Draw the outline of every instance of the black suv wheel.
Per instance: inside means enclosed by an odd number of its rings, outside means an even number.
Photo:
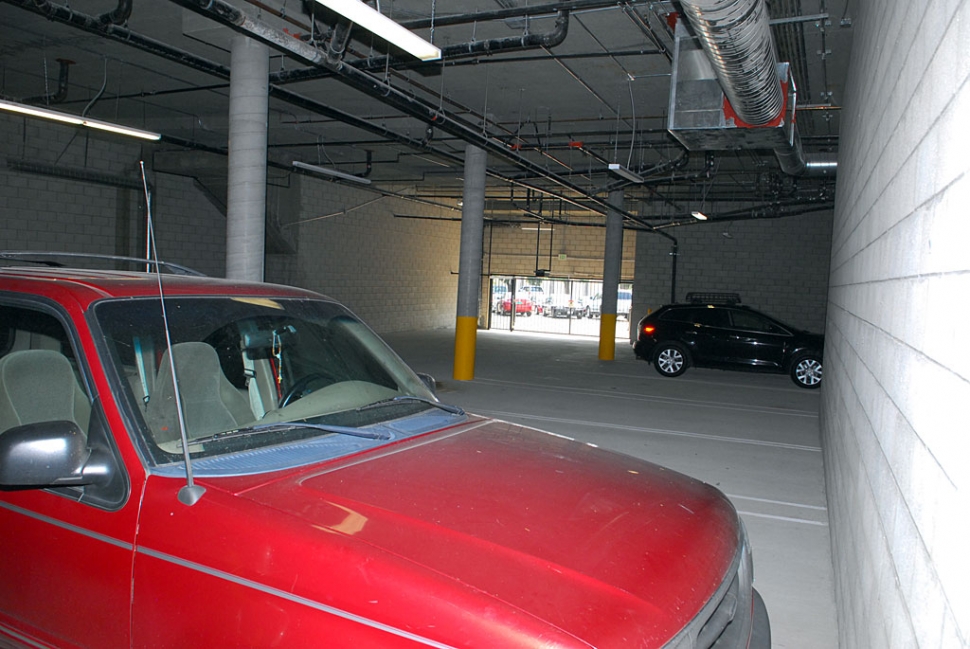
[[[812,355],[806,355],[798,358],[793,362],[790,375],[794,383],[800,387],[810,389],[816,389],[820,387],[822,376],[822,363],[820,358]]]
[[[656,350],[653,359],[653,363],[657,372],[666,377],[675,377],[684,373],[688,366],[688,361],[687,352],[678,343],[661,343]]]

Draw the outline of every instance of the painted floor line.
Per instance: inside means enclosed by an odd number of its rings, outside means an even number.
[[[817,419],[819,414],[815,412],[760,406],[739,406],[735,404],[719,402],[698,402],[694,400],[671,397],[650,396],[628,393],[562,386],[545,385],[488,379],[475,379],[479,382],[489,384],[514,386],[520,389],[524,389],[555,392],[559,393],[566,392],[592,395],[615,399],[625,399],[635,401],[651,402],[674,403],[687,405],[693,408],[702,407],[747,412],[757,412]]]
[[[809,525],[825,527],[830,525],[826,522],[809,520],[805,519],[766,514],[763,514],[746,511],[738,510],[738,513],[743,516],[748,516],[768,519],[786,522],[790,522]]]
[[[821,511],[827,511],[827,507],[782,501],[746,496],[742,496],[734,494],[727,494],[730,499],[744,500],[777,505]]]
[[[814,452],[821,452],[821,449],[817,447],[776,442],[738,438],[726,437],[681,431],[628,426],[598,422],[548,417],[518,413],[482,410],[477,408],[476,413],[507,419],[512,418],[557,423],[578,425],[595,428],[607,428],[652,434],[690,438],[721,442],[743,444],[767,447]]]

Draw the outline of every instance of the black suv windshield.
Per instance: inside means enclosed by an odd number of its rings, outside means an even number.
[[[337,435],[425,410],[435,398],[421,380],[367,327],[341,305],[323,300],[225,297],[177,297],[165,299],[172,348],[168,348],[159,299],[106,300],[93,310],[107,350],[106,363],[112,367],[140,434],[140,442],[152,464],[162,464],[182,459],[181,418],[192,456],[200,458],[325,435]],[[388,403],[393,407],[366,407],[377,402]]]

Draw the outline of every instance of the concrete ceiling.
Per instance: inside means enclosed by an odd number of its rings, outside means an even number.
[[[387,47],[360,29],[353,29],[345,61],[361,68],[368,59],[374,86],[392,89],[396,104],[279,49],[272,49],[269,132],[270,182],[285,182],[293,160],[331,167],[350,174],[367,174],[374,187],[452,205],[460,198],[465,140],[478,138],[489,150],[489,206],[501,212],[514,207],[595,219],[608,190],[622,185],[606,171],[612,161],[643,171],[648,183],[626,186],[629,209],[663,228],[677,222],[702,202],[714,218],[764,218],[830,208],[835,185],[833,176],[792,177],[782,173],[770,150],[688,152],[666,131],[673,41],[668,16],[678,10],[675,2],[572,0],[548,4],[530,0],[382,0],[380,10],[447,51],[481,48],[484,41],[555,33],[557,17],[550,5],[569,7],[568,32],[561,43],[495,53],[452,54],[439,62],[421,63]],[[72,0],[68,6],[41,0],[0,0],[0,97],[33,103],[163,133],[159,161],[203,176],[225,163],[203,164],[205,150],[217,161],[228,144],[230,28],[183,6],[192,1],[135,0],[129,19],[117,26],[97,18],[117,8],[113,0]],[[838,151],[841,105],[852,35],[852,6],[849,0],[773,0],[768,2],[779,59],[790,62],[798,90],[798,123],[806,153]],[[277,32],[324,47],[337,20],[311,0],[230,0],[230,4]],[[59,59],[71,60],[66,96],[57,96]],[[427,115],[444,116],[434,125]]]

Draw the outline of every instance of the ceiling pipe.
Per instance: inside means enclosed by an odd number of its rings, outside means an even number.
[[[58,57],[57,61],[59,65],[58,86],[55,92],[42,95],[19,99],[20,103],[49,105],[61,103],[66,99],[68,93],[69,79],[69,68],[76,62]]]
[[[43,15],[53,21],[68,25],[112,40],[222,79],[228,79],[231,74],[229,68],[147,37],[122,27],[101,23],[96,17],[44,0],[37,2],[30,0],[0,0],[25,10]],[[271,85],[269,89],[271,96],[290,105],[333,119],[418,151],[427,153],[460,168],[464,163],[461,157],[441,149],[430,146],[430,138],[418,140],[370,122],[277,86]],[[590,206],[559,193],[490,171],[489,176],[511,185],[534,190],[589,211]],[[227,150],[163,134],[162,141],[188,149],[201,150],[224,155]],[[270,162],[271,166],[287,170],[290,166]],[[384,193],[408,200],[408,196]]]
[[[228,80],[228,68],[142,35],[110,22],[103,22],[100,17],[85,14],[66,6],[52,3],[47,0],[0,0],[0,1],[43,16],[52,21],[64,24],[131,46],[160,57]]]
[[[98,18],[46,0],[0,0],[28,11],[40,14],[55,22],[59,22],[136,48],[176,63],[225,79],[229,78],[229,68],[111,23],[103,24]],[[417,150],[426,152],[457,166],[464,164],[461,157],[430,146],[429,141],[411,138],[279,87],[270,85],[270,94],[275,98],[297,107],[322,115]],[[576,192],[582,198],[577,199],[525,181],[489,171],[490,176],[508,184],[543,194],[595,213],[605,214],[605,202],[568,183],[566,188]],[[529,161],[504,150],[504,144],[491,141],[488,149],[517,164],[521,161],[520,167],[526,167],[540,178],[550,178],[545,170]],[[224,154],[223,149],[165,135],[161,140],[186,148],[203,150]],[[654,227],[633,214],[623,213],[624,218],[653,233]],[[477,143],[485,137],[468,126]],[[462,135],[452,133],[455,137],[467,141],[467,132]],[[656,231],[660,235],[671,240],[675,238],[665,233]],[[380,81],[374,80],[377,88],[385,86]],[[581,203],[581,199],[590,200],[593,204]],[[405,195],[394,195],[407,200]]]
[[[784,218],[834,209],[834,201],[820,201],[814,204],[802,202],[790,203],[764,203],[730,212],[712,215],[706,223],[722,223],[739,221],[764,220]],[[685,219],[656,224],[654,227],[660,230],[672,229],[680,227],[701,225],[705,223],[691,216],[687,215]]]
[[[541,34],[525,34],[521,36],[470,42],[441,47],[441,60],[425,62],[394,56],[380,56],[344,63],[362,71],[383,70],[390,67],[395,69],[438,66],[460,59],[471,58],[503,52],[520,51],[545,47],[551,47],[561,44],[568,34],[569,11],[559,11],[554,30]],[[320,67],[309,67],[300,69],[282,70],[271,75],[271,83],[283,84],[334,76],[334,70]],[[330,43],[337,38],[336,32]]]
[[[805,174],[813,176],[828,175],[834,175],[837,171],[838,165],[837,154],[833,153],[805,153]]]
[[[535,34],[530,33],[514,37],[499,38],[480,41],[474,41],[441,47],[442,60],[446,61],[459,58],[466,58],[508,52],[558,46],[563,42],[568,34],[569,20],[569,10],[560,10],[557,15],[554,27],[550,32]],[[388,62],[388,57],[378,57],[354,65],[360,69],[368,70],[373,69],[382,69]],[[393,58],[389,61],[392,67],[398,62],[404,62],[403,59]],[[441,65],[441,62],[429,62],[433,64]],[[410,61],[408,66],[414,66]]]
[[[509,150],[506,144],[482,133],[480,128],[452,116],[365,72],[340,61],[334,62],[322,51],[266,24],[249,16],[223,0],[171,0],[177,4],[298,58],[311,65],[325,66],[334,71],[342,82],[406,114],[487,151],[582,197],[590,203],[587,208],[602,214],[611,208],[605,200],[589,194],[580,187]],[[624,211],[623,216],[652,230],[652,226],[637,216]],[[539,189],[524,183],[514,183],[527,188]],[[563,196],[555,195],[566,200],[576,200]],[[548,190],[538,189],[543,193],[549,194]]]
[[[431,18],[425,18],[401,21],[400,25],[410,30],[478,23],[515,18],[533,18],[558,14],[562,12],[573,12],[609,8],[617,6],[631,4],[626,0],[564,0],[559,2],[528,6],[512,7],[495,10],[446,15],[436,15]]]
[[[344,19],[340,19],[335,28],[327,46],[327,57],[331,62],[336,63],[344,59],[354,24]],[[275,82],[275,75],[271,75],[271,82]]]
[[[670,61],[672,61],[673,56],[669,49],[662,42],[652,27],[636,10],[632,5],[624,5],[623,10],[633,23],[662,54]]]
[[[131,14],[132,8],[132,0],[119,0],[115,9],[100,15],[97,20],[104,24],[122,25],[127,21]]]
[[[536,10],[540,15],[557,14],[556,25],[552,31],[542,34],[527,34],[522,36],[471,42],[442,47],[442,61],[426,62],[396,57],[381,56],[345,63],[363,71],[382,71],[392,67],[397,71],[430,65],[453,66],[471,62],[476,64],[513,60],[508,58],[498,59],[481,58],[500,52],[525,51],[542,47],[546,55],[532,60],[554,60],[564,66],[562,59],[572,57],[553,54],[549,49],[562,43],[568,34],[569,8],[599,8],[616,6],[616,0],[607,3],[602,0],[581,0],[536,8],[521,8],[455,16],[450,18],[466,18],[473,15],[478,19],[498,15],[531,15]],[[282,84],[333,76],[333,71],[322,67],[305,68],[279,71],[271,76],[271,82]],[[567,71],[580,83],[612,110],[612,106],[605,101],[567,67]],[[550,155],[547,151],[539,148],[528,147],[568,169],[568,165]],[[634,53],[640,55],[660,53],[655,51],[641,50]],[[457,20],[448,24],[459,24],[473,21]],[[608,52],[602,56],[614,56]],[[584,58],[583,54],[575,58]],[[523,150],[520,146],[514,150]]]
[[[225,80],[230,78],[230,68],[160,42],[109,22],[104,22],[98,17],[84,14],[76,10],[44,0],[37,2],[30,0],[0,0],[31,12],[40,14],[55,22],[66,24],[90,33],[104,37]],[[462,165],[462,158],[427,146],[427,141],[412,138],[292,92],[275,86],[270,86],[270,94],[275,98],[297,107],[347,124],[386,139],[442,158],[457,165]],[[207,147],[178,138],[163,136],[164,141],[188,148],[204,149],[225,154],[223,149]]]

